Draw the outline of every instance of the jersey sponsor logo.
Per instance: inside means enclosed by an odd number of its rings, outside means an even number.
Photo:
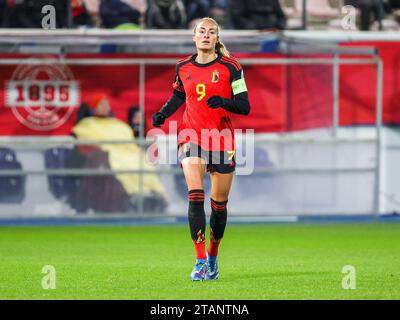
[[[212,78],[211,82],[213,83],[217,83],[219,80],[219,72],[218,70],[214,70],[212,74]]]

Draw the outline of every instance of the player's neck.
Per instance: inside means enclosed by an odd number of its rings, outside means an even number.
[[[198,49],[196,60],[197,63],[204,64],[208,63],[214,60],[218,57],[217,53],[213,52],[206,51],[206,52],[199,50]]]

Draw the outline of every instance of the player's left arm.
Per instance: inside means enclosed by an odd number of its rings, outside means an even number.
[[[231,75],[232,99],[226,99],[219,96],[213,96],[208,99],[207,102],[208,107],[212,108],[216,108],[220,107],[230,112],[244,115],[248,115],[250,111],[250,106],[248,97],[248,93],[246,85],[242,68],[239,70],[235,70]]]

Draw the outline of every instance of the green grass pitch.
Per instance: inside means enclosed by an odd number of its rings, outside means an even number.
[[[400,224],[361,223],[357,224],[290,224],[228,225],[220,249],[220,279],[216,281],[190,282],[189,275],[194,263],[194,250],[190,239],[188,227],[184,225],[145,226],[59,227],[0,227],[0,299],[192,299],[196,300],[217,299],[400,299]],[[350,264],[356,269],[356,289],[348,290],[342,289],[342,267]],[[41,272],[44,265],[53,265],[56,271],[56,290],[46,290],[42,288],[42,278],[47,275]]]

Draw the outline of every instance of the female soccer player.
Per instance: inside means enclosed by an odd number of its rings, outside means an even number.
[[[181,124],[178,129],[178,153],[188,188],[189,207],[188,214],[191,237],[195,247],[196,255],[196,264],[190,275],[191,280],[217,280],[219,275],[217,260],[218,248],[224,233],[227,220],[227,203],[235,168],[235,153],[233,129],[230,118],[230,113],[247,115],[250,110],[247,90],[241,65],[229,53],[219,38],[219,26],[216,21],[211,18],[205,17],[199,21],[194,30],[193,39],[198,53],[179,61],[176,65],[176,74],[172,95],[159,112],[155,113],[152,118],[153,126],[159,127],[186,101],[186,107]],[[203,181],[206,170],[211,174],[211,198],[210,241],[207,255],[205,238],[206,220],[204,208],[204,188]]]

